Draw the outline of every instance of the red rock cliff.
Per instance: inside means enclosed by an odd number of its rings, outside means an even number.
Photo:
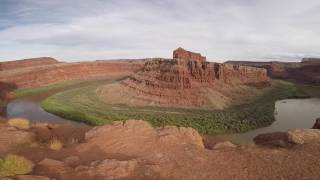
[[[204,62],[206,61],[206,57],[202,56],[200,53],[196,53],[184,50],[184,49],[180,47],[181,48],[179,48],[175,50],[174,50],[173,54],[173,58],[178,59],[186,60],[190,60],[198,62]]]
[[[3,70],[8,70],[22,68],[35,66],[46,65],[59,63],[56,59],[48,57],[42,57],[38,58],[35,58],[19,60],[4,62],[0,62],[0,71]]]
[[[37,65],[40,63],[33,63],[33,66],[28,66],[23,68],[13,69],[7,69],[0,72],[0,82],[15,84],[18,87],[36,87],[67,80],[83,79],[87,79],[99,77],[110,76],[127,76],[132,74],[139,70],[143,67],[142,61],[120,62],[114,61],[110,62],[106,61],[89,62],[77,63],[61,63],[45,64],[47,62],[46,60],[44,65]],[[25,61],[23,61],[21,66],[18,61],[14,63],[19,67],[25,66]],[[13,67],[11,65],[6,67]]]
[[[129,77],[128,79],[121,81],[121,87],[116,87],[117,91],[111,93],[110,87],[106,87],[99,90],[98,93],[109,102],[122,103],[126,103],[125,98],[133,104],[149,105],[149,104],[186,106],[197,107],[209,106],[222,96],[224,96],[217,92],[224,88],[223,92],[230,92],[234,89],[240,89],[237,87],[244,86],[265,87],[270,85],[270,81],[266,73],[265,69],[236,65],[202,62],[177,58],[169,60],[157,58],[145,63],[143,70]],[[117,99],[113,96],[116,92],[122,96]],[[113,100],[107,99],[112,98]]]

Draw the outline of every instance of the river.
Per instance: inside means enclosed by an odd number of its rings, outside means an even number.
[[[233,142],[242,144],[245,143],[250,143],[254,140],[252,139],[259,134],[266,133],[283,131],[287,131],[288,129],[301,128],[311,128],[314,124],[316,119],[320,117],[320,98],[311,98],[309,99],[294,99],[280,100],[275,103],[275,122],[271,125],[267,127],[257,129],[244,133],[235,134],[221,135],[215,136],[225,140],[229,140]]]
[[[259,134],[264,133],[280,131],[285,131],[292,128],[311,128],[315,121],[315,119],[320,117],[320,98],[313,98],[309,99],[295,99],[281,100],[276,102],[275,107],[275,122],[271,125],[267,127],[254,130],[245,133],[237,134],[219,135],[214,137],[225,140],[229,140],[235,143],[251,143],[254,137]],[[62,118],[58,116],[48,113],[40,107],[40,102],[45,99],[49,95],[43,94],[44,95],[39,95],[22,98],[17,99],[12,101],[8,104],[5,116],[8,118],[20,117],[28,119],[35,122],[60,123],[66,123],[78,125],[83,123],[80,123]]]

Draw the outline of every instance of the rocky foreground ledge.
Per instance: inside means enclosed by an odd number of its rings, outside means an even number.
[[[149,123],[139,120],[131,120],[124,122],[116,122],[112,124],[93,128],[69,127],[60,125],[38,124],[20,127],[4,124],[0,125],[0,154],[3,158],[9,153],[25,157],[33,162],[32,171],[27,172],[27,175],[17,175],[10,178],[17,179],[76,179],[206,179],[317,179],[320,175],[320,163],[318,159],[320,155],[320,129],[300,129],[290,130],[280,136],[275,135],[261,138],[257,145],[236,145],[229,142],[219,142],[207,146],[198,132],[190,128],[179,128],[175,127],[153,128]],[[280,137],[280,142],[291,146],[274,146],[267,143],[271,138],[275,141]],[[60,148],[52,148],[51,138],[62,143]],[[266,143],[260,143],[265,139]]]

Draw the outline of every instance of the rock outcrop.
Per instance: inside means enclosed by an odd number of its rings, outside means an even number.
[[[190,51],[186,51],[186,50],[180,47],[179,48],[173,51],[173,58],[175,59],[179,59],[188,61],[190,60],[195,61],[201,63],[205,62],[206,61],[206,57],[203,56],[199,53],[195,53]]]
[[[10,153],[17,153],[34,162],[35,166],[30,174],[16,176],[11,179],[29,180],[34,179],[44,180],[51,179],[69,180],[74,179],[84,180],[127,179],[146,179],[150,180],[177,179],[203,180],[212,179],[246,179],[250,180],[261,179],[294,179],[317,179],[320,175],[320,169],[318,157],[320,157],[320,131],[316,129],[294,129],[279,135],[273,136],[275,142],[279,137],[286,143],[292,143],[289,149],[286,145],[282,148],[266,148],[262,146],[248,145],[235,145],[228,141],[216,143],[214,147],[209,149],[204,147],[201,136],[194,129],[171,127],[155,128],[145,121],[137,120],[129,120],[125,122],[115,122],[111,124],[93,128],[86,133],[85,142],[65,147],[59,151],[52,152],[36,142],[39,137],[34,138],[33,145],[27,143],[22,146],[14,146]],[[2,128],[9,128],[3,124],[0,128],[0,137],[9,137],[13,140],[17,139]],[[30,133],[33,129],[27,131],[23,130],[11,129],[18,133]],[[1,157],[9,152],[0,152]],[[0,147],[6,146],[0,140]],[[55,128],[52,124],[48,126]]]
[[[317,119],[316,120],[316,121],[312,128],[313,129],[320,129],[320,118],[319,118]]]
[[[295,145],[302,144],[315,141],[316,139],[320,138],[320,131],[317,129],[291,129],[286,132],[278,132],[262,134],[259,135],[254,138],[254,142],[259,145],[270,147],[281,147],[285,148],[287,147],[291,147]]]
[[[245,90],[240,88],[251,86],[260,88],[269,86],[270,82],[265,69],[236,65],[213,63],[206,62],[204,57],[199,54],[194,54],[183,49],[179,49],[174,52],[174,57],[180,57],[169,60],[165,59],[153,59],[145,63],[143,70],[131,76],[117,85],[110,85],[100,89],[96,92],[105,100],[112,103],[135,105],[156,105],[171,106],[194,107],[209,107],[217,105],[219,101],[223,101],[219,107],[225,107],[226,102],[237,97],[230,97],[233,91],[242,90],[244,91],[238,95],[243,96]]]
[[[127,76],[132,74],[139,70],[143,67],[142,61],[110,61],[112,62],[104,61],[87,62],[79,63],[57,63],[52,60],[46,60],[41,59],[34,61],[32,60],[31,62],[22,60],[20,65],[20,61],[8,62],[9,65],[4,65],[6,68],[0,71],[0,82],[7,83],[15,84],[18,88],[25,87],[34,87],[46,85],[52,83],[56,83],[62,81],[80,79],[88,79],[100,77],[111,76]],[[12,63],[15,64],[14,67],[21,67],[19,68],[11,68]],[[3,64],[7,64],[5,61]],[[49,61],[50,63],[46,62]]]
[[[228,61],[225,63],[230,64],[244,65],[249,66],[263,68],[267,69],[267,72],[270,77],[275,78],[297,81],[297,82],[311,84],[319,84],[320,82],[320,60],[316,58],[304,58],[301,63],[292,62],[261,62],[239,61]]]
[[[38,66],[48,65],[53,64],[59,63],[58,60],[55,59],[50,57],[41,57],[39,58],[35,58],[19,60],[3,62],[0,62],[0,71],[7,70],[17,69],[22,68]]]
[[[13,91],[17,88],[15,84],[13,83],[8,83],[0,82],[0,115],[4,112],[5,108],[6,105],[9,100],[14,96]]]

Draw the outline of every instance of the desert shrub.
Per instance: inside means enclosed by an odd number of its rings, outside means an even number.
[[[4,158],[6,159],[0,159],[0,178],[11,176],[20,175],[26,174],[31,172],[34,165],[31,161],[23,157],[15,155],[8,155]]]
[[[49,149],[57,151],[62,149],[63,145],[63,143],[59,140],[55,138],[51,140],[48,145]]]
[[[25,130],[30,128],[30,121],[26,119],[16,118],[12,119],[11,118],[8,122],[8,126],[9,125],[13,127],[17,127],[16,128]]]

